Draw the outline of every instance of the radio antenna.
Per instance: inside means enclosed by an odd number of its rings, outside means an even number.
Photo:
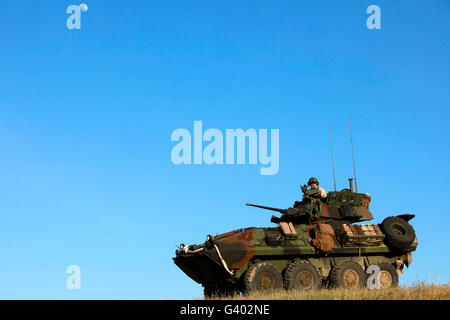
[[[330,146],[331,152],[331,156],[333,172],[334,185],[334,189],[336,192],[336,184],[335,173],[335,169],[333,155],[332,142],[331,138],[331,134],[330,123],[328,123],[329,132]]]
[[[355,189],[356,193],[358,192],[357,185],[356,171],[355,160],[354,149],[352,135],[351,124],[351,120],[349,115],[349,122],[350,134],[352,149],[353,163],[354,173],[355,185]]]

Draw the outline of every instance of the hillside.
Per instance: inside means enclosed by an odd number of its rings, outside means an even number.
[[[237,300],[450,300],[450,283],[441,285],[435,284],[418,284],[407,287],[401,286],[397,288],[378,290],[370,290],[366,288],[362,289],[320,289],[304,293],[300,292],[284,291],[285,290],[268,293],[255,293],[247,295],[235,295],[224,299]]]

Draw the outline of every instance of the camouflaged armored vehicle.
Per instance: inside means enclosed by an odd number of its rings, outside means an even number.
[[[278,226],[270,228],[245,228],[214,236],[208,235],[205,243],[198,245],[180,245],[173,260],[180,269],[196,282],[203,285],[205,296],[230,294],[237,291],[244,293],[280,289],[305,291],[323,286],[334,287],[364,287],[369,276],[366,272],[368,267],[376,264],[379,268],[379,283],[382,288],[398,286],[398,275],[402,273],[404,266],[410,266],[412,259],[412,253],[418,244],[413,227],[408,223],[415,215],[407,214],[388,217],[380,224],[363,224],[373,219],[369,208],[371,197],[367,194],[354,192],[351,187],[340,191],[329,192],[325,198],[318,197],[313,190],[302,189],[304,193],[303,200],[286,209],[280,209],[247,204],[281,213],[281,217],[272,216],[271,221]]]

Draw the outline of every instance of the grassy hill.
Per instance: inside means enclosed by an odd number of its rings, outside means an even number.
[[[236,295],[221,299],[240,300],[450,300],[450,284],[443,285],[431,284],[421,284],[413,285],[408,287],[402,286],[395,288],[379,290],[370,290],[366,288],[362,289],[321,289],[303,293],[283,290],[269,293],[254,293],[246,295]]]

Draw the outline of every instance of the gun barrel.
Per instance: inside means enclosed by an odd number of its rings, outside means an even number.
[[[246,206],[251,206],[264,209],[278,212],[284,214],[288,213],[286,209],[282,209],[270,207],[258,205],[247,203],[246,202]]]

